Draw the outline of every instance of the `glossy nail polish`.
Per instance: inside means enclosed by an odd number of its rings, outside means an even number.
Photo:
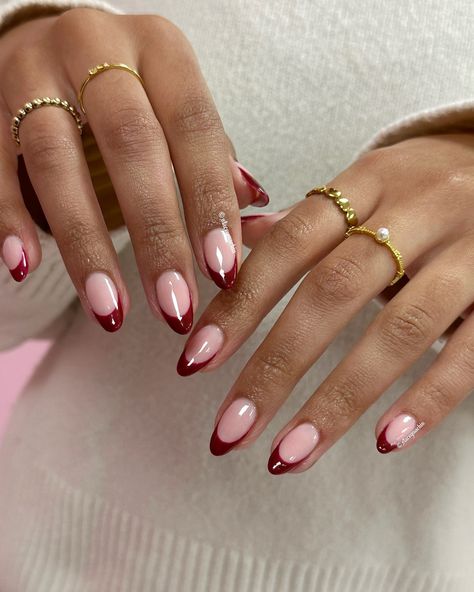
[[[229,232],[219,228],[217,228],[210,231],[206,236],[204,240],[204,254],[208,271],[212,278],[219,288],[224,289],[228,289],[234,284],[237,273],[237,262],[235,249]]]
[[[18,237],[11,235],[6,238],[3,244],[2,257],[14,280],[21,283],[27,276],[29,267],[27,257],[22,242]]]
[[[236,163],[245,182],[250,189],[254,197],[250,205],[257,207],[263,207],[269,204],[269,197],[267,193],[246,168],[237,161]]]
[[[376,446],[378,451],[383,454],[388,453],[404,444],[407,437],[414,431],[417,426],[416,419],[410,415],[406,414],[399,414],[387,424],[378,437]]]
[[[187,284],[183,277],[179,272],[173,271],[167,271],[160,275],[156,284],[157,299],[162,313],[166,321],[173,330],[179,334],[185,334],[189,332],[193,323],[193,311],[190,292]]]
[[[297,426],[286,435],[272,453],[269,459],[268,465],[268,469],[272,474],[277,475],[285,473],[295,467],[311,453],[319,442],[319,433],[313,424],[306,422]]]
[[[117,331],[121,326],[123,322],[123,310],[116,286],[112,280],[105,274],[101,272],[94,272],[87,278],[85,286],[86,294],[91,307],[97,320],[106,331],[111,332]]]
[[[246,398],[239,398],[232,402],[223,414],[212,435],[210,443],[210,450],[213,455],[218,456],[224,455],[237,445],[244,437],[248,432],[254,423],[257,417],[256,408],[253,402]]]
[[[178,362],[177,371],[181,376],[188,376],[196,372],[208,364],[214,357],[222,347],[224,340],[224,336],[222,331],[217,325],[207,325],[199,330],[190,340],[186,346]]]

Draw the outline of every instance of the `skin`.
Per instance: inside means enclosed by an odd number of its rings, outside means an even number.
[[[390,290],[386,290],[396,268],[390,252],[369,237],[356,234],[343,240],[347,225],[338,206],[321,194],[305,199],[281,214],[252,220],[244,224],[244,241],[254,248],[242,266],[235,286],[229,292],[219,293],[200,317],[193,334],[206,324],[216,324],[224,333],[224,346],[203,371],[211,371],[221,366],[253,332],[262,319],[301,278],[305,277],[270,332],[247,363],[218,411],[215,424],[235,398],[246,397],[256,405],[257,420],[235,449],[246,447],[256,440],[305,373],[318,360],[333,339],[376,294],[387,294],[387,303],[344,360],[342,360],[273,441],[272,451],[289,431],[301,422],[312,422],[321,435],[315,450],[291,472],[307,471],[355,422],[445,331],[449,341],[432,366],[382,415],[374,430],[377,437],[391,419],[404,412],[426,423],[403,448],[408,448],[434,428],[474,389],[474,227],[472,215],[474,176],[474,133],[416,137],[366,154],[325,185],[339,189],[349,199],[359,217],[359,224],[372,228],[389,227],[392,243],[402,252],[407,275]]]
[[[250,204],[249,190],[243,181],[234,160],[235,155],[189,42],[180,30],[167,20],[156,15],[115,15],[89,8],[75,8],[56,16],[40,18],[22,24],[7,32],[0,40],[0,174],[3,183],[0,201],[0,245],[10,234],[21,238],[28,256],[30,273],[40,266],[41,249],[34,223],[44,214],[86,312],[93,318],[85,292],[85,281],[91,272],[105,272],[116,283],[126,316],[130,301],[108,230],[122,223],[113,204],[102,204],[105,218],[95,195],[78,131],[73,118],[58,108],[40,108],[27,115],[20,127],[20,148],[11,138],[10,127],[13,114],[27,101],[44,96],[67,98],[79,110],[77,91],[90,68],[106,60],[126,63],[139,71],[145,82],[145,88],[132,76],[119,70],[105,72],[89,83],[83,96],[87,116],[80,112],[85,125],[84,135],[93,133],[113,184],[124,220],[130,234],[143,284],[152,311],[160,318],[155,286],[161,272],[172,269],[182,273],[190,289],[194,311],[199,301],[193,266],[193,254],[202,272],[209,277],[203,253],[203,239],[209,230],[220,227],[219,212],[224,212],[236,249],[238,266],[241,258],[241,229],[239,208]],[[21,152],[39,203],[24,204],[18,181],[17,159]],[[181,217],[171,164],[175,171],[183,203],[185,221]]]

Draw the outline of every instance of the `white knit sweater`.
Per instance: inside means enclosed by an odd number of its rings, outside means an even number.
[[[265,319],[249,342],[219,371],[181,379],[174,370],[184,340],[153,319],[144,299],[126,229],[112,233],[134,306],[121,331],[111,336],[87,319],[79,305],[53,239],[39,230],[45,260],[23,285],[14,284],[5,268],[0,269],[0,348],[7,349],[30,337],[49,334],[56,342],[15,407],[0,453],[0,591],[14,592],[473,592],[473,550],[474,509],[473,445],[474,398],[468,399],[434,432],[401,454],[382,456],[375,451],[374,425],[383,410],[425,371],[437,353],[432,347],[309,472],[272,478],[265,470],[272,437],[352,346],[379,309],[374,301],[341,333],[315,367],[303,379],[288,402],[253,448],[214,459],[207,448],[216,410],[246,360],[274,322],[288,297]],[[108,3],[95,1],[42,1],[33,4],[57,6],[89,5],[112,11],[159,12],[182,27],[193,43],[229,133],[244,164],[249,166],[271,195],[274,211],[303,195],[310,186],[328,180],[363,151],[419,134],[474,127],[474,80],[472,74],[474,6],[470,0],[448,2],[409,0],[382,3],[371,0],[281,1],[164,0]],[[32,1],[3,5],[0,11],[0,31],[6,17]],[[212,284],[202,277],[199,286],[203,306],[216,291]]]

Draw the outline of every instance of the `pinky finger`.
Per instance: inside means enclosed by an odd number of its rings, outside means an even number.
[[[428,371],[398,399],[379,421],[376,426],[377,450],[382,453],[386,453],[410,446],[421,437],[427,434],[435,427],[461,402],[474,390],[474,312],[472,312],[451,337]]]
[[[24,203],[19,182],[17,168],[18,164],[16,147],[10,135],[9,127],[3,119],[0,123],[0,178],[2,182],[0,193],[0,252],[4,263],[15,281],[19,282],[23,281],[31,270],[37,268],[41,260],[41,249],[35,225]]]

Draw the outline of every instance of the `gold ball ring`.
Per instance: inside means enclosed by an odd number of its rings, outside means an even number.
[[[87,85],[93,78],[102,73],[108,70],[113,69],[118,69],[123,70],[135,76],[141,83],[145,87],[144,81],[138,72],[133,68],[125,64],[119,63],[115,64],[103,63],[93,68],[88,71],[88,75],[82,84],[78,96],[79,103],[82,111],[84,114],[86,113],[83,102],[83,96],[85,89]]]
[[[384,227],[381,227],[375,231],[363,226],[356,226],[348,229],[345,234],[346,238],[353,234],[364,234],[373,238],[377,243],[382,245],[389,249],[395,261],[397,269],[393,279],[389,285],[391,286],[404,276],[405,272],[402,256],[399,250],[394,247],[390,240],[390,233],[388,229]]]
[[[32,111],[41,107],[50,106],[60,107],[71,114],[74,118],[79,131],[82,134],[83,123],[80,115],[76,108],[69,102],[58,97],[53,98],[47,97],[43,97],[41,98],[36,98],[30,102],[25,103],[22,108],[19,109],[12,120],[11,130],[12,136],[16,143],[20,145],[19,131],[20,125],[24,118]]]
[[[335,202],[344,214],[349,227],[358,226],[358,218],[354,209],[352,208],[348,198],[344,197],[340,191],[334,188],[323,186],[314,188],[307,193],[305,197],[308,198],[317,194],[322,194],[331,199]]]

